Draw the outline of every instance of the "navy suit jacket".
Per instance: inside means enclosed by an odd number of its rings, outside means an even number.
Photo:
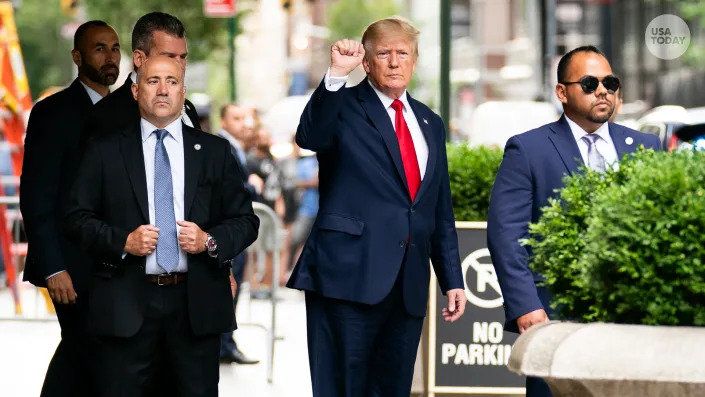
[[[442,291],[464,287],[451,202],[445,143],[445,131],[441,119],[427,107],[409,96],[409,102],[428,144],[429,154],[425,176],[413,203],[410,199],[397,138],[387,111],[366,79],[355,87],[341,89],[335,92],[328,91],[322,83],[313,94],[302,115],[296,136],[298,146],[318,152],[319,172],[320,209],[311,233],[287,285],[292,288],[312,291],[327,297],[369,304],[378,303],[390,293],[404,262],[403,284],[404,306],[410,315],[424,316],[426,311],[431,258]]]
[[[556,190],[563,187],[562,177],[578,171],[579,165],[583,163],[580,152],[567,120],[562,116],[559,120],[513,137],[508,140],[502,161],[492,189],[488,218],[488,245],[503,295],[506,320],[505,327],[508,331],[518,332],[516,319],[522,315],[543,308],[550,313],[548,295],[543,293],[540,299],[535,283],[542,280],[541,276],[531,271],[528,264],[531,256],[531,248],[520,245],[519,240],[529,237],[527,224],[537,222],[541,215],[541,208],[548,204],[548,199],[558,195]],[[661,145],[658,137],[638,132],[617,124],[609,123],[609,131],[619,158],[626,153],[633,153],[640,145],[660,151]]]

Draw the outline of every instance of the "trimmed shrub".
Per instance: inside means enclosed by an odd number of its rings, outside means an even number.
[[[584,321],[673,325],[705,325],[705,166],[705,152],[686,151],[670,154],[662,152],[645,151],[621,161],[619,171],[609,171],[604,175],[588,170],[566,178],[566,185],[559,198],[546,207],[539,222],[530,226],[531,237],[527,242],[533,249],[533,269],[546,276],[545,284],[554,296],[553,304],[562,318]]]
[[[449,175],[452,201],[456,221],[486,221],[491,189],[503,155],[502,150],[483,147],[469,148],[465,142],[447,145]]]

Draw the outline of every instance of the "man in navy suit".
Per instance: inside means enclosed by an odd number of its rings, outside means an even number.
[[[563,185],[562,177],[577,172],[580,164],[585,163],[588,167],[603,172],[607,167],[611,167],[626,153],[634,152],[640,145],[657,150],[661,148],[658,138],[607,122],[614,111],[620,83],[603,54],[594,46],[585,46],[573,50],[563,56],[558,65],[556,95],[563,105],[564,113],[560,120],[513,137],[507,142],[503,160],[496,177],[491,196],[488,219],[488,245],[503,295],[507,330],[522,333],[535,324],[548,321],[550,312],[550,296],[545,287],[538,287],[535,282],[543,280],[541,276],[532,272],[529,267],[530,247],[522,246],[518,241],[528,237],[528,224],[540,220],[541,210]],[[550,396],[551,392],[543,380],[530,377],[527,381],[527,396]]]
[[[409,396],[415,358],[426,311],[431,259],[441,287],[448,297],[448,308],[442,310],[446,321],[454,321],[462,315],[466,301],[451,202],[443,122],[428,107],[410,97],[406,91],[416,65],[418,30],[400,18],[388,18],[372,23],[363,34],[362,41],[342,40],[332,45],[330,69],[304,109],[295,139],[300,147],[316,151],[320,166],[319,176],[320,208],[312,231],[287,286],[306,291],[308,343],[313,395],[329,397],[376,396]],[[361,62],[368,77],[355,87],[343,88],[348,76]]]

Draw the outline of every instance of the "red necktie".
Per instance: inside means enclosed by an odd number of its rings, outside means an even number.
[[[400,100],[396,99],[391,106],[396,111],[395,122],[395,128],[400,150],[408,187],[411,200],[413,202],[421,182],[421,179],[418,161],[414,145],[409,129],[403,115],[403,104]]]

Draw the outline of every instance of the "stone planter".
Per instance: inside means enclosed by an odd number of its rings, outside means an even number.
[[[705,328],[608,324],[602,323],[582,324],[558,322],[554,321],[533,327],[527,332],[519,337],[514,345],[508,365],[510,370],[521,375],[541,377],[547,381],[555,397],[601,397],[605,396],[626,397],[651,397],[705,396]]]

